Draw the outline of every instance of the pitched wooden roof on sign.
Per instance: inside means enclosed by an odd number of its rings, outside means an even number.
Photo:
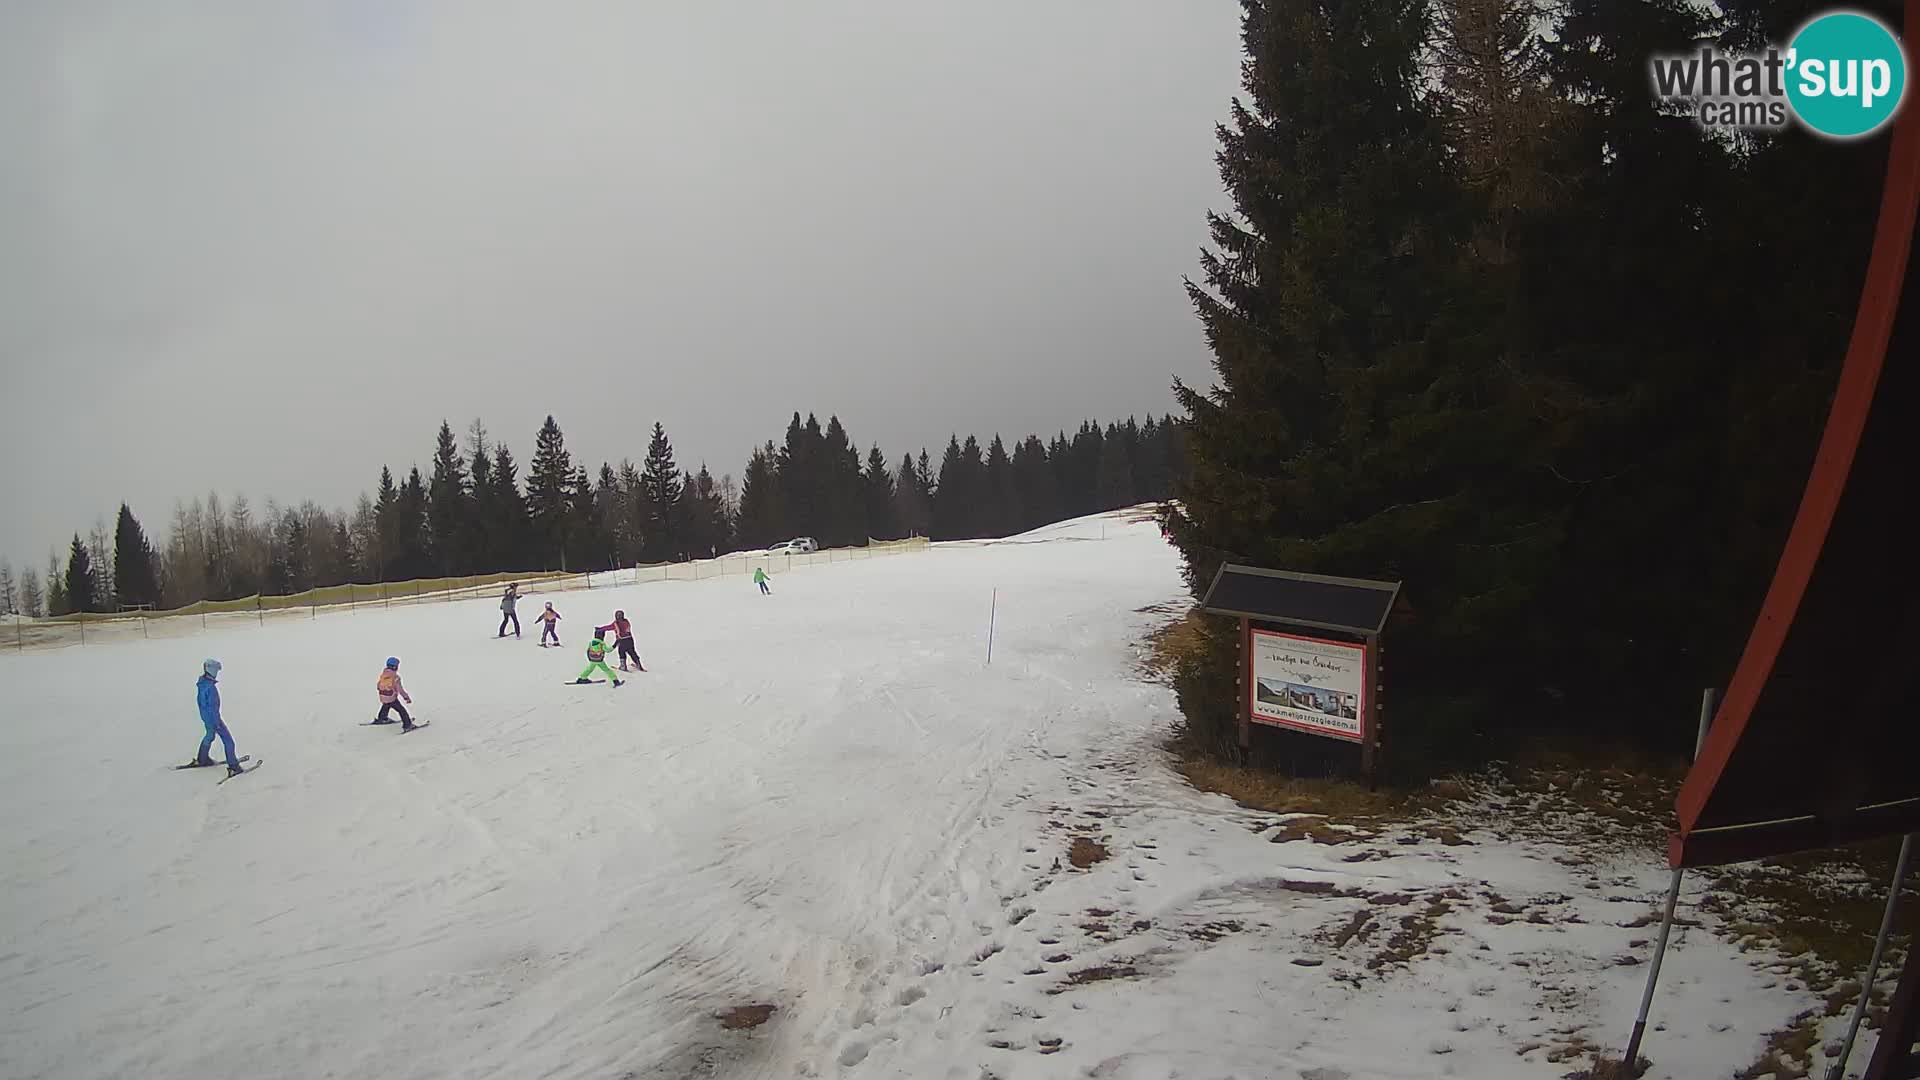
[[[1281,571],[1226,563],[1222,565],[1201,604],[1203,610],[1215,614],[1286,623],[1370,637],[1381,632],[1399,591],[1399,583]]]

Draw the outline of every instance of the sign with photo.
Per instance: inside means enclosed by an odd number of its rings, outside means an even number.
[[[1356,742],[1365,741],[1367,708],[1365,646],[1257,629],[1249,629],[1251,721]]]

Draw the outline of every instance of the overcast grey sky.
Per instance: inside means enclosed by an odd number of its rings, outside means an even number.
[[[1170,378],[1210,383],[1205,344],[1180,287],[1205,239],[1203,213],[1223,206],[1212,134],[1237,86],[1238,8],[1231,0],[653,1],[0,0],[0,399],[6,402],[0,553],[43,566],[47,549],[128,500],[160,541],[176,499],[207,491],[347,506],[385,464],[426,466],[441,417],[460,430],[477,415],[526,462],[541,418],[554,413],[578,459],[641,458],[652,422],[664,421],[684,465],[738,474],[752,445],[781,435],[792,410],[838,413],[861,446],[939,451],[950,431],[1017,434],[1172,407]]]

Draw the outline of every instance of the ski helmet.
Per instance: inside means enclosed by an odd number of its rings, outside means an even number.
[[[616,610],[616,618],[625,618],[625,614],[623,610]]]
[[[211,678],[216,678],[222,669],[222,664],[218,660],[209,658],[203,662],[203,670],[204,674]]]
[[[388,657],[386,661],[385,666],[390,669],[397,669],[400,665],[400,660],[396,657]]]

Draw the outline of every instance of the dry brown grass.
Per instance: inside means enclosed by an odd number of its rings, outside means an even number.
[[[1276,813],[1308,813],[1350,822],[1402,820],[1437,801],[1425,791],[1418,794],[1392,790],[1369,791],[1363,783],[1338,779],[1296,779],[1272,771],[1189,757],[1176,763],[1177,770],[1198,790],[1223,794],[1247,808]]]
[[[1142,665],[1149,675],[1158,679],[1170,678],[1181,658],[1199,655],[1205,648],[1205,640],[1202,629],[1201,615],[1196,607],[1148,635],[1148,656]]]
[[[1641,1055],[1633,1067],[1628,1067],[1618,1059],[1607,1057],[1598,1058],[1590,1068],[1569,1075],[1566,1080],[1636,1080],[1645,1074],[1652,1064],[1648,1058]]]
[[[1102,843],[1083,836],[1073,838],[1068,855],[1069,860],[1075,868],[1084,870],[1108,858],[1110,853]]]
[[[1331,846],[1351,842],[1367,841],[1375,838],[1378,833],[1349,828],[1336,827],[1322,818],[1316,816],[1296,819],[1283,824],[1269,839],[1274,843],[1284,843],[1305,839],[1317,843]]]
[[[1137,969],[1127,964],[1107,964],[1070,973],[1068,977],[1068,985],[1077,986],[1101,981],[1132,978],[1138,975]]]
[[[765,1024],[777,1010],[776,1006],[769,1004],[754,1004],[731,1007],[717,1015],[723,1029],[732,1030],[750,1030]]]
[[[1819,1041],[1820,1010],[1810,1010],[1795,1018],[1789,1027],[1775,1032],[1769,1037],[1767,1049],[1758,1060],[1736,1075],[1737,1080],[1758,1080],[1763,1077],[1771,1077],[1775,1080],[1803,1080],[1811,1074],[1813,1049]]]
[[[1366,963],[1369,970],[1377,971],[1391,964],[1410,964],[1413,960],[1425,955],[1441,931],[1437,920],[1451,909],[1443,899],[1437,897],[1430,900],[1425,909],[1401,917],[1399,928],[1390,935],[1382,950]]]

